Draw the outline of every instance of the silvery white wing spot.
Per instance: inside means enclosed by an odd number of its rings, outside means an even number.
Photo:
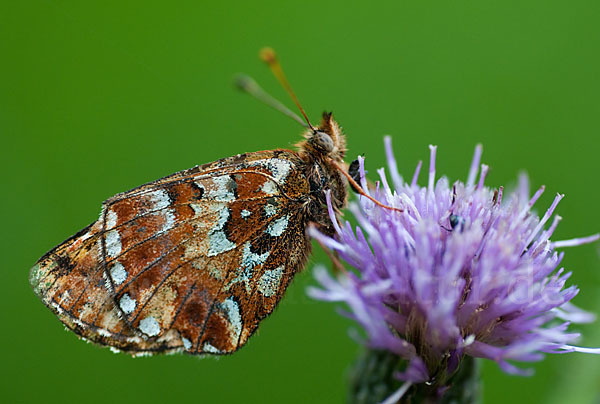
[[[334,208],[340,209],[346,201],[346,182],[340,171],[345,151],[345,138],[331,114],[324,114],[321,124],[307,132],[297,151],[276,150],[242,154],[177,173],[115,196],[104,202],[99,219],[43,256],[31,270],[30,281],[35,292],[66,326],[85,339],[135,354],[182,351],[192,354],[219,354],[232,353],[245,344],[260,322],[273,311],[295,273],[302,269],[311,250],[305,229],[312,222],[325,234],[334,234],[325,203],[325,191],[330,190]]]

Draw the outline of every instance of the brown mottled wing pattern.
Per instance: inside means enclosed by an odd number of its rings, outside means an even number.
[[[295,152],[277,150],[236,156],[175,174],[116,196],[105,202],[99,220],[45,255],[32,270],[31,279],[35,291],[66,325],[85,338],[123,350],[140,352],[184,350],[189,353],[231,353],[243,345],[256,329],[260,321],[272,312],[294,274],[304,263],[310,247],[305,235],[306,216],[303,207],[309,192],[309,185],[301,168],[302,162]]]

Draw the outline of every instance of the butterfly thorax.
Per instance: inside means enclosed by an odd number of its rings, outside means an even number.
[[[343,160],[345,153],[345,138],[338,124],[333,119],[331,113],[324,113],[322,122],[318,127],[305,133],[305,140],[297,145],[300,152],[300,157],[305,165],[305,175],[310,185],[310,196],[306,203],[307,219],[317,225],[321,231],[327,234],[333,234],[333,227],[328,212],[326,202],[326,193],[330,191],[332,207],[337,211],[345,205],[347,196],[345,179],[333,162],[341,166],[346,166]]]

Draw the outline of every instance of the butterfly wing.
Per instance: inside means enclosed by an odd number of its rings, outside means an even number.
[[[31,270],[30,282],[35,292],[66,326],[84,339],[123,350],[142,349],[146,351],[167,351],[178,348],[182,343],[164,338],[159,341],[147,341],[128,326],[114,306],[109,284],[104,275],[104,268],[102,260],[102,225],[100,219],[52,250],[42,257]]]
[[[43,257],[33,269],[31,279],[35,291],[68,327],[93,341],[134,352],[165,351],[183,349],[190,353],[231,353],[243,345],[264,317],[271,313],[295,272],[304,264],[310,246],[305,237],[306,216],[303,208],[309,189],[298,154],[290,151],[277,150],[236,156],[182,172],[118,195],[106,201],[99,220]]]

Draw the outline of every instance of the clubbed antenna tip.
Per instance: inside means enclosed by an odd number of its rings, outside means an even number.
[[[244,74],[238,74],[234,79],[234,84],[239,90],[250,93],[251,92],[255,92],[259,87],[255,80],[248,76]]]

